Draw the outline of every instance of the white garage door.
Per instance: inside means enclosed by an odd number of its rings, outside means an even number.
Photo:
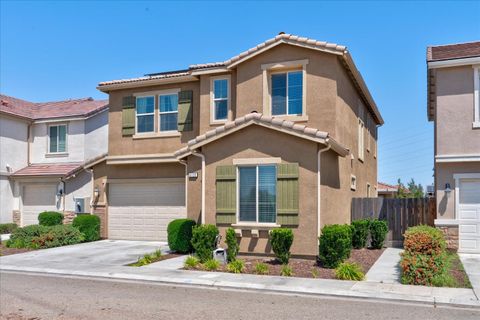
[[[22,226],[30,225],[34,224],[38,224],[38,214],[44,211],[57,211],[56,202],[56,184],[32,184],[23,186],[23,191],[22,222]]]
[[[480,253],[480,179],[461,179],[459,186],[459,199],[458,203],[459,207],[459,252]]]
[[[186,218],[185,195],[185,180],[181,178],[179,179],[170,179],[167,181],[139,182],[131,183],[112,183],[109,185],[108,230],[108,238],[113,239],[140,240],[148,240],[167,241],[167,229],[168,223],[174,219],[182,218]]]

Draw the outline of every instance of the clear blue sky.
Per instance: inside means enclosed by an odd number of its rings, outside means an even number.
[[[480,39],[480,1],[464,2],[335,2],[233,2],[100,2],[19,2],[1,1],[0,84],[2,93],[33,101],[45,101],[87,96],[106,98],[94,88],[99,81],[139,76],[148,73],[184,68],[191,64],[225,60],[275,35],[280,31],[341,44],[348,47],[383,115],[386,124],[379,130],[379,180],[394,183],[398,177],[405,181],[413,177],[424,185],[432,182],[433,152],[433,129],[426,117],[426,73],[425,54],[427,45],[455,43]]]

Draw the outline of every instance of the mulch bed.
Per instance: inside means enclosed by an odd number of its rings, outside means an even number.
[[[292,269],[294,277],[309,278],[313,278],[334,279],[335,277],[334,269],[329,269],[322,267],[316,260],[300,259],[291,258],[288,264]],[[268,265],[269,271],[268,275],[280,276],[282,264],[272,257],[263,257],[239,256],[238,258],[245,262],[245,269],[243,273],[250,274],[255,274],[255,265],[260,262],[262,262]],[[377,250],[363,249],[352,249],[350,258],[346,261],[350,262],[354,262],[360,265],[365,275],[371,267],[384,251],[384,249]],[[226,267],[222,265],[218,271],[222,272],[226,272]],[[200,265],[199,270],[203,270]]]
[[[149,264],[157,262],[182,256],[184,256],[184,254],[170,253],[166,254],[161,254],[163,255],[157,258],[153,259],[152,259],[151,263],[149,263]],[[137,262],[133,263],[127,265],[129,266],[138,267],[141,267],[136,265]],[[147,263],[146,265],[148,265]]]
[[[6,247],[4,243],[0,243],[0,256],[4,256],[21,253],[27,252],[32,250],[33,249],[21,248],[10,248]]]

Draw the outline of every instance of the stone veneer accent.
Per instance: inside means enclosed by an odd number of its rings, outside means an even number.
[[[438,226],[437,228],[441,230],[444,234],[447,242],[447,248],[450,249],[458,250],[459,242],[459,233],[458,226]]]
[[[71,224],[76,216],[75,212],[69,211],[64,211],[63,214],[64,215],[63,224]]]
[[[106,227],[107,222],[106,207],[103,205],[95,205],[93,208],[93,214],[99,217],[101,225],[100,226],[100,234],[101,238],[106,239],[107,237],[107,225]]]
[[[12,217],[13,223],[17,224],[19,227],[21,223],[21,215],[19,210],[13,210],[12,213]]]

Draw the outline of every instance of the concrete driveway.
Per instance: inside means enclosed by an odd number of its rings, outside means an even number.
[[[80,244],[48,249],[40,250],[0,257],[0,269],[18,270],[29,271],[38,271],[41,269],[46,272],[49,270],[109,270],[115,267],[120,267],[136,261],[141,256],[147,253],[151,253],[160,248],[164,252],[168,250],[168,245],[164,242],[138,241],[116,240],[103,240],[94,242]]]

